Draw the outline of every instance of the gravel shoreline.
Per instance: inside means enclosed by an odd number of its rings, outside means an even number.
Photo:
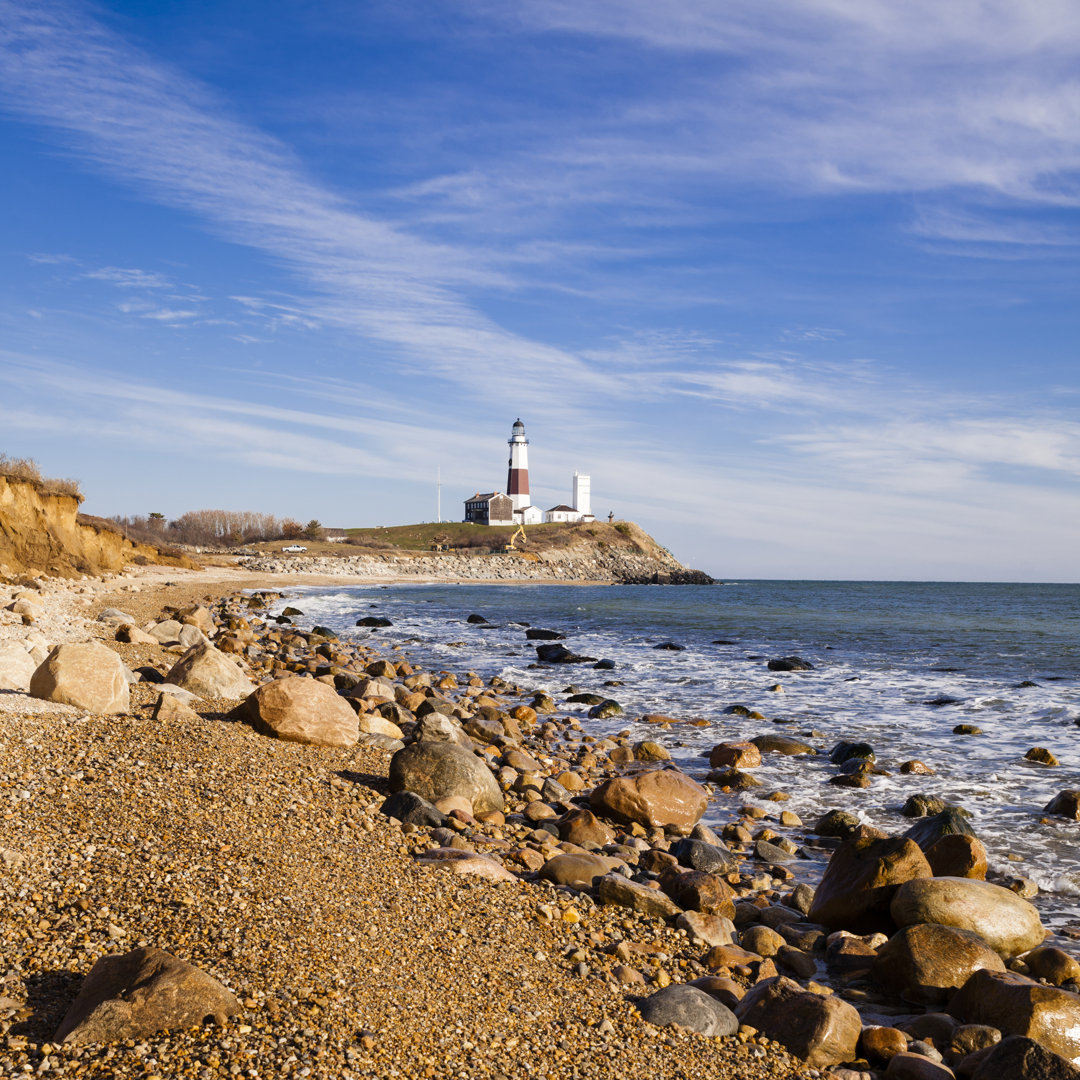
[[[620,985],[614,978],[583,978],[567,954],[585,951],[594,969],[624,941],[644,972],[678,971],[686,938],[660,921],[531,882],[494,885],[419,867],[407,834],[377,811],[387,791],[388,751],[369,746],[331,749],[274,741],[225,716],[236,701],[197,702],[198,722],[151,721],[152,684],[133,684],[130,715],[95,716],[65,707],[37,713],[8,701],[0,715],[4,804],[0,1008],[0,1073],[90,1077],[360,1076],[739,1077],[749,1080],[818,1075],[766,1040],[749,1037],[718,1039],[653,1027],[638,1018],[633,1004],[648,988]],[[94,959],[145,944],[159,946],[212,973],[240,997],[244,1011],[222,1028],[202,1028],[105,1046],[55,1047],[49,1041]],[[41,605],[74,636],[112,639],[109,626],[82,621],[109,606],[120,607],[141,622],[158,616],[164,604],[180,607],[256,587],[279,588],[286,582],[227,571],[189,572],[147,567],[138,574],[46,593]],[[109,644],[129,666],[175,660],[161,646]]]

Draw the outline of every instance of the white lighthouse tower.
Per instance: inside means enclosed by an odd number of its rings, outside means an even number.
[[[525,436],[524,423],[518,418],[512,428],[512,436],[508,441],[510,452],[508,478],[506,490],[512,501],[515,514],[521,512],[531,505],[528,471],[528,440]]]

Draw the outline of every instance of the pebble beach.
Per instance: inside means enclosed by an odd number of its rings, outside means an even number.
[[[618,908],[604,908],[541,882],[495,884],[421,868],[402,829],[377,811],[385,797],[389,752],[372,747],[324,748],[271,740],[225,717],[236,701],[198,702],[198,720],[182,725],[152,722],[153,684],[136,683],[127,715],[99,716],[10,692],[0,694],[3,805],[0,1024],[0,1073],[90,1077],[635,1076],[775,1078],[801,1075],[798,1062],[766,1039],[718,1039],[646,1026],[635,1013],[636,994],[606,979],[582,979],[566,954],[585,951],[594,967],[618,967],[613,953],[622,942],[651,977],[664,968],[678,978],[686,937],[658,920]],[[243,1011],[228,1024],[97,1046],[58,1046],[49,1041],[96,958],[142,945],[162,947],[212,974],[237,995]],[[115,644],[114,628],[94,620],[105,608],[119,607],[142,623],[159,617],[164,605],[209,604],[242,588],[280,584],[229,573],[146,570],[101,583],[44,583],[33,630],[51,640],[106,640],[131,668],[176,660],[160,646]],[[22,620],[6,614],[0,641],[25,635]]]
[[[804,821],[782,792],[763,806],[730,801],[761,753],[751,742],[717,745],[705,787],[674,767],[666,747],[679,717],[643,717],[654,737],[591,727],[534,686],[420,662],[402,645],[346,639],[304,617],[279,575],[134,567],[113,579],[73,582],[39,579],[8,587],[0,622],[0,650],[15,643],[41,665],[52,645],[92,640],[128,672],[124,704],[107,714],[14,690],[0,691],[3,804],[0,1024],[0,1069],[7,1075],[129,1076],[786,1077],[859,1080],[986,1075],[1002,1036],[1035,1034],[1068,1061],[1080,1048],[1001,1014],[991,1021],[946,1003],[982,967],[1051,989],[1059,1025],[1080,1012],[1080,964],[1059,949],[1043,949],[1039,913],[1011,890],[986,883],[986,854],[977,840],[952,835],[949,851],[892,836],[840,813],[836,831]],[[97,960],[157,948],[209,975],[235,1007],[217,1021],[101,1039],[67,1037],[72,1004]],[[975,878],[992,896],[973,944],[954,929],[925,956],[901,956],[858,881],[808,883],[798,859],[841,847],[897,871],[891,891],[913,878]],[[302,732],[258,704],[274,687],[326,702],[353,735],[319,746],[321,715],[303,716]],[[414,750],[443,763],[460,754],[484,778],[478,789],[429,792]],[[221,689],[170,687],[198,654],[227,670]],[[728,795],[729,821],[700,822],[707,800],[720,789]],[[689,1013],[657,1005],[676,991],[690,995]],[[564,646],[540,643],[538,653],[574,663]],[[957,941],[976,956],[952,956]],[[1009,927],[994,938],[1001,910]]]

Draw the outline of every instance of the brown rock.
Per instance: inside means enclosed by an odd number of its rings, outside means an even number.
[[[984,880],[988,866],[986,849],[980,840],[975,837],[962,834],[947,834],[930,846],[925,854],[935,877],[960,877]]]
[[[1045,935],[1037,909],[1008,889],[980,880],[950,877],[908,881],[897,890],[889,909],[898,928],[923,923],[935,923],[972,931],[1003,957],[1009,958],[1041,945]]]
[[[116,653],[98,642],[60,644],[53,648],[46,659],[34,672],[31,678],[29,691],[31,696],[45,700],[70,705],[98,714],[126,713],[130,706],[129,691],[122,662]]]
[[[886,1080],[954,1080],[955,1074],[946,1066],[922,1055],[903,1051],[891,1058],[884,1074]]]
[[[1033,1040],[1018,1036],[1008,1036],[990,1050],[978,1052],[981,1059],[971,1075],[971,1080],[1080,1080],[1080,1069]]]
[[[879,951],[872,968],[874,982],[908,1001],[918,1004],[939,1004],[945,1002],[978,970],[1004,971],[1004,965],[1000,957],[976,933],[938,924],[921,924],[907,927],[896,934]]]
[[[681,908],[730,919],[734,919],[734,895],[730,887],[721,878],[706,872],[671,868],[662,874],[659,880],[662,889]]]
[[[908,880],[931,877],[931,869],[918,845],[911,840],[900,838],[871,839],[856,835],[845,841],[834,851],[815,895],[808,917],[810,921],[820,923],[832,929],[845,929],[855,933],[865,933],[893,929],[888,907],[898,887]]]
[[[1060,948],[1052,947],[1040,947],[1024,955],[1022,959],[1033,977],[1050,983],[1055,986],[1060,986],[1064,983],[1072,981],[1080,982],[1080,963],[1072,956]]]
[[[791,1053],[805,1060],[810,1067],[822,1068],[854,1059],[862,1024],[856,1008],[834,995],[823,996],[806,991],[797,983],[781,975],[760,983],[751,989],[737,1006],[736,1014],[740,1022],[755,1028],[766,1037],[780,1042]]]
[[[590,804],[595,811],[623,822],[634,822],[650,828],[669,826],[691,828],[700,820],[707,803],[707,794],[702,786],[681,772],[671,768],[612,778],[594,789],[590,797]]]
[[[357,715],[349,705],[331,686],[313,679],[298,677],[288,677],[265,684],[252,693],[232,712],[233,716],[246,722],[262,733],[281,740],[319,746],[353,746],[357,741],[360,732]]]
[[[561,839],[580,846],[595,845],[601,847],[612,842],[614,838],[614,831],[599,819],[592,811],[583,808],[568,812],[559,822],[559,833]]]
[[[253,685],[240,669],[237,664],[209,643],[201,643],[193,646],[184,653],[166,676],[166,680],[204,698],[245,698],[253,689]]]
[[[205,972],[157,948],[141,948],[125,954],[103,956],[94,965],[54,1037],[54,1041],[69,1043],[112,1042],[127,1039],[142,1039],[164,1030],[202,1025],[209,1019],[219,1025],[239,1011],[239,1004],[233,994]]]
[[[1044,812],[1050,814],[1067,818],[1071,820],[1080,820],[1080,790],[1067,789],[1056,795],[1044,808]]]
[[[1042,985],[1014,972],[992,972],[984,970],[975,972],[949,1003],[947,1012],[964,1022],[989,1025],[1005,1033],[1030,1037],[1075,1065],[1080,1065],[1080,997],[1062,989]]]
[[[751,742],[720,743],[711,750],[709,757],[709,765],[714,768],[723,768],[727,767],[739,769],[752,768],[760,766],[762,761],[760,749]]]
[[[620,860],[606,856],[586,854],[559,854],[545,862],[539,874],[542,879],[579,890],[593,889],[598,880],[622,864]]]
[[[616,874],[609,874],[599,879],[597,886],[598,897],[601,903],[626,907],[644,914],[665,918],[677,916],[681,911],[677,904],[661,891],[649,888]]]
[[[862,1029],[859,1045],[860,1053],[872,1062],[886,1063],[897,1054],[907,1052],[907,1038],[903,1032],[891,1027],[872,1026]]]
[[[711,947],[733,944],[735,929],[733,921],[726,917],[706,914],[696,911],[686,911],[675,920],[676,928],[684,930],[692,944],[704,944]]]
[[[160,722],[168,722],[191,723],[200,721],[200,715],[184,703],[174,694],[160,693],[151,713],[151,719]]]
[[[455,848],[435,848],[422,853],[415,858],[419,865],[444,869],[455,876],[477,877],[493,882],[519,881],[515,875],[491,857]]]
[[[38,665],[20,642],[16,641],[0,642],[0,690],[28,691],[34,673]]]

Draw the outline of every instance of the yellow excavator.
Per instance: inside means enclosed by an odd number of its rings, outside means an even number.
[[[519,535],[523,544],[527,543],[527,537],[523,525],[519,525],[518,529],[514,532],[509,541],[504,547],[504,553],[515,553],[519,551],[517,544],[517,540]]]

